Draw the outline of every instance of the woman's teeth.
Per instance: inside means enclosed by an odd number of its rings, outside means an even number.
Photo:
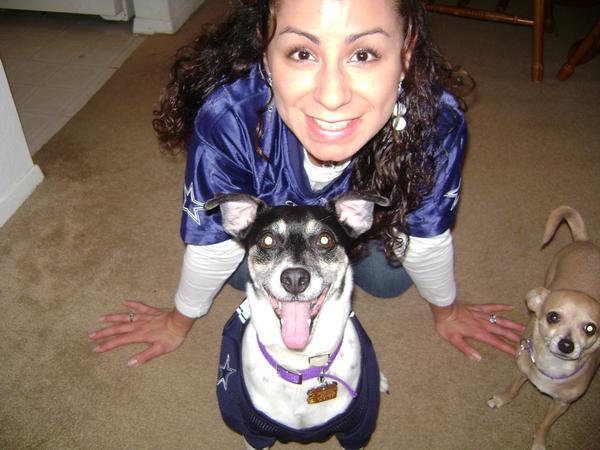
[[[322,129],[328,131],[337,131],[345,128],[349,126],[352,122],[352,120],[339,121],[335,122],[327,122],[313,117],[314,122]]]

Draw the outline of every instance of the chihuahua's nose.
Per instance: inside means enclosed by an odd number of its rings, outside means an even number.
[[[285,270],[281,273],[280,280],[282,285],[286,291],[292,294],[298,294],[303,292],[308,286],[310,282],[310,273],[306,270],[302,268],[290,268]]]
[[[568,354],[574,351],[574,344],[571,340],[567,339],[561,339],[558,344],[558,347],[561,352],[565,354]]]

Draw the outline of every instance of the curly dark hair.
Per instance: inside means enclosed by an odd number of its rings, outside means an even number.
[[[386,256],[391,263],[399,262],[394,250],[398,232],[408,233],[407,214],[414,209],[431,188],[436,168],[434,157],[428,149],[435,145],[436,121],[440,107],[440,98],[444,90],[454,95],[463,109],[467,109],[462,97],[473,86],[471,78],[462,69],[454,67],[445,60],[433,45],[428,36],[426,0],[397,0],[397,10],[404,24],[405,36],[402,57],[411,52],[411,61],[402,84],[401,101],[407,106],[406,127],[401,133],[396,133],[391,120],[353,157],[351,183],[354,190],[374,192],[389,199],[392,206],[388,208],[376,208],[374,224],[370,232],[357,243],[354,254],[362,254],[364,240],[376,237],[381,238]],[[208,28],[191,45],[179,49],[172,67],[170,81],[161,94],[160,107],[154,114],[153,126],[163,149],[172,153],[185,150],[195,115],[206,98],[217,88],[247,74],[256,63],[261,61],[276,28],[276,10],[280,0],[243,0],[222,24]],[[256,130],[256,150],[264,156],[259,145],[263,124],[262,118]],[[257,112],[261,118],[266,106]]]

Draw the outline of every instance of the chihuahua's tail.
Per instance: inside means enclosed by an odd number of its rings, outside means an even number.
[[[542,245],[544,247],[551,240],[561,222],[565,220],[569,227],[574,241],[588,241],[589,239],[588,233],[584,222],[580,214],[574,209],[568,206],[560,206],[551,212],[547,220],[545,227]]]

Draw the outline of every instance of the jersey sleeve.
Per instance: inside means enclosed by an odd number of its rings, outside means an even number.
[[[183,191],[183,200],[181,228],[181,237],[186,244],[205,245],[221,242],[229,238],[222,228],[219,210],[208,211],[204,209],[205,202],[219,193],[243,192],[254,195],[254,179],[250,160],[254,151],[253,141],[242,121],[233,110],[229,109],[218,115],[213,111],[205,112],[201,111],[196,118],[193,133],[188,146],[188,154]],[[209,105],[202,109],[211,109]]]
[[[466,148],[467,138],[467,127],[466,122],[455,101],[446,99],[447,103],[442,107],[438,121],[438,136],[443,136],[432,150],[434,157],[436,174],[432,189],[422,200],[418,207],[409,213],[408,217],[409,231],[410,235],[423,238],[437,236],[450,229],[454,224],[458,208],[461,180],[462,164]],[[449,93],[444,95],[449,98]]]

